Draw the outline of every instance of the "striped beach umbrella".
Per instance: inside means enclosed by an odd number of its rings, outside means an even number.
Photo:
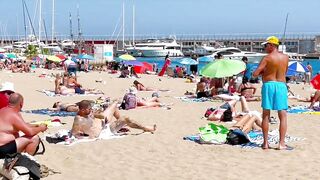
[[[288,65],[288,71],[291,70],[289,71],[302,72],[309,72],[309,71],[306,66],[301,63],[297,61],[290,61]]]

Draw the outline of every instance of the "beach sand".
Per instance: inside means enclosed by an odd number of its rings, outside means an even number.
[[[157,124],[157,130],[154,135],[149,133],[137,134],[141,131],[132,130],[131,134],[122,138],[82,143],[68,146],[45,143],[47,153],[35,157],[39,162],[61,173],[48,176],[46,179],[56,180],[61,179],[117,179],[121,180],[130,179],[256,179],[320,179],[319,167],[320,161],[320,155],[318,151],[320,147],[320,138],[317,133],[319,129],[320,115],[294,114],[288,114],[288,135],[304,138],[306,140],[289,143],[289,145],[294,147],[294,151],[263,150],[259,148],[251,149],[244,149],[227,145],[202,145],[189,141],[182,140],[184,136],[198,133],[198,128],[208,123],[202,116],[207,108],[221,104],[221,102],[208,102],[196,103],[184,102],[173,97],[183,95],[186,90],[191,91],[195,90],[195,83],[186,83],[184,79],[176,79],[151,75],[143,75],[139,80],[146,86],[172,90],[168,92],[160,92],[160,100],[165,103],[173,103],[172,109],[159,108],[139,109],[126,111],[121,110],[122,114],[129,116],[145,125]],[[22,74],[12,74],[5,71],[0,72],[0,82],[9,81],[14,83],[16,91],[24,96],[24,110],[38,109],[51,107],[54,102],[60,100],[64,102],[75,102],[85,99],[95,99],[97,96],[50,97],[36,90],[50,89],[54,90],[53,78],[42,78],[38,77],[43,70],[49,74],[59,72],[40,69],[36,73]],[[116,75],[94,72],[79,74],[78,80],[84,87],[101,89],[110,99],[122,98],[126,90],[132,83],[134,79],[119,79]],[[60,127],[49,128],[47,133],[54,133],[61,129],[71,129],[73,117],[58,117],[66,124]],[[307,97],[309,86],[299,85],[290,85],[292,90],[301,96]],[[53,117],[22,113],[27,122],[45,120]],[[249,102],[250,109],[261,111],[260,102]],[[152,92],[138,92],[139,97],[151,97]],[[289,105],[307,103],[299,103],[295,100],[290,100]],[[270,125],[270,129],[278,129],[278,124]],[[106,83],[98,83],[94,81],[100,78]],[[272,116],[277,116],[276,112],[272,112]]]

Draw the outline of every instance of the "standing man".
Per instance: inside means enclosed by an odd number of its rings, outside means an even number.
[[[73,73],[76,75],[77,68],[77,64],[72,60],[71,56],[68,56],[67,60],[64,61],[64,67],[66,72],[68,72],[69,76],[72,72]]]
[[[262,43],[268,55],[263,58],[255,72],[253,73],[253,77],[258,77],[256,76],[262,75],[263,84],[261,93],[262,97],[263,119],[262,126],[264,141],[262,148],[267,149],[269,148],[268,141],[268,135],[270,114],[270,110],[278,110],[278,116],[280,120],[280,124],[279,131],[280,136],[278,150],[287,149],[292,149],[292,147],[287,146],[285,143],[285,136],[287,129],[287,114],[288,102],[286,81],[285,76],[287,72],[289,59],[288,56],[278,51],[279,41],[278,37],[272,36],[267,38],[266,42]]]
[[[312,67],[308,61],[307,66],[308,72],[306,72],[305,84],[306,83],[308,83],[310,86],[311,77],[312,79],[312,72],[313,74],[312,70],[313,72]]]

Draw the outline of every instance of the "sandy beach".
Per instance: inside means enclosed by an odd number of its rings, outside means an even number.
[[[183,140],[184,136],[198,133],[198,128],[208,123],[203,116],[206,109],[221,104],[221,102],[184,102],[174,97],[183,95],[186,90],[191,91],[195,90],[196,83],[186,83],[184,79],[160,77],[153,75],[141,75],[140,81],[146,86],[155,88],[170,89],[170,92],[160,92],[160,100],[164,103],[173,103],[172,109],[158,108],[137,109],[127,111],[121,110],[122,114],[129,116],[145,125],[157,124],[157,131],[153,134],[148,133],[138,134],[140,131],[131,130],[130,135],[121,138],[106,140],[100,140],[93,142],[80,143],[70,146],[51,144],[45,142],[46,153],[35,157],[39,162],[61,173],[48,176],[47,180],[70,179],[111,179],[115,180],[136,179],[243,179],[316,179],[320,178],[319,164],[320,158],[318,151],[320,147],[320,139],[317,135],[319,124],[320,115],[296,114],[288,114],[288,135],[305,139],[301,141],[292,142],[288,144],[294,147],[294,151],[263,150],[259,148],[245,149],[228,145],[202,145],[189,141]],[[6,71],[0,71],[0,83],[7,81],[14,83],[16,92],[21,93],[24,97],[24,110],[31,110],[52,107],[53,103],[59,100],[72,103],[85,99],[95,99],[99,96],[50,97],[38,91],[45,90],[54,90],[54,78],[38,77],[43,71],[49,74],[62,71],[56,71],[37,69],[36,73],[21,73],[13,74]],[[117,78],[117,75],[104,72],[92,72],[88,73],[79,73],[78,81],[86,88],[96,88],[101,90],[112,99],[120,99],[134,80]],[[61,129],[71,129],[73,117],[68,117],[59,117],[65,125],[48,129],[42,136],[48,133],[54,133]],[[303,97],[308,97],[310,86],[290,84],[292,91]],[[25,113],[21,113],[27,122],[44,120],[55,117]],[[261,111],[260,102],[250,102],[249,107],[253,110]],[[138,97],[151,97],[152,92],[139,92]],[[305,104],[294,100],[290,100],[288,105]],[[277,129],[279,124],[272,124],[269,129]],[[94,82],[101,78],[105,83]],[[228,127],[232,124],[221,123]],[[272,112],[272,116],[277,116],[276,112]],[[236,106],[240,109],[240,103]]]

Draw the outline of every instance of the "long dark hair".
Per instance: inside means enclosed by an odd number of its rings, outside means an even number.
[[[233,120],[231,108],[228,108],[225,112],[224,110],[222,121],[226,122],[231,121]]]

